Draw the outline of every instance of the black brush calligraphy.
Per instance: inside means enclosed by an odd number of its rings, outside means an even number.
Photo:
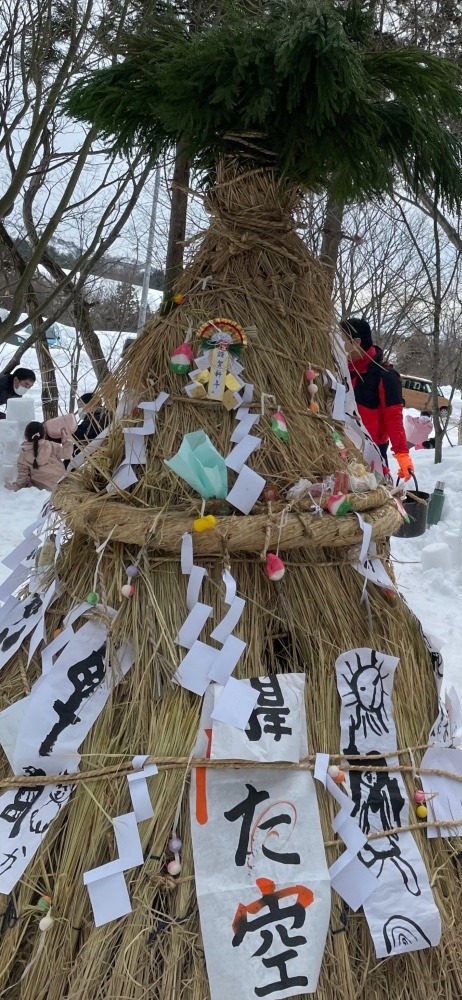
[[[103,644],[99,649],[92,651],[83,659],[71,666],[66,675],[74,690],[65,703],[60,700],[55,701],[53,707],[58,719],[42,742],[39,751],[39,756],[43,757],[51,754],[60,735],[68,728],[80,722],[78,713],[83,703],[94,693],[104,680],[105,668],[106,644]]]
[[[11,829],[9,835],[9,839],[15,839],[21,831],[22,824],[43,794],[44,792],[44,786],[32,785],[30,786],[20,786],[15,792],[12,802],[5,806],[0,813],[0,818],[11,824]],[[24,774],[31,776],[44,776],[46,772],[31,765],[24,768]]]
[[[412,950],[416,950],[431,947],[431,942],[420,926],[411,918],[400,915],[394,915],[387,920],[383,929],[384,938],[387,954]]]
[[[27,624],[30,619],[37,615],[41,608],[42,604],[42,598],[38,595],[34,595],[25,601],[19,606],[20,616],[13,622],[5,626],[0,632],[0,653],[4,653],[9,652],[18,641],[27,628]]]
[[[282,735],[292,735],[292,729],[287,723],[291,708],[285,705],[283,693],[277,676],[273,675],[265,678],[251,678],[250,685],[259,693],[257,704],[250,717],[246,733],[248,740],[255,743],[260,740],[263,732],[273,736],[275,742],[280,742]],[[263,728],[260,720],[262,716]]]
[[[308,907],[314,902],[314,896],[311,890],[304,886],[296,885],[277,890],[274,881],[266,878],[260,878],[255,881],[262,896],[248,904],[239,904],[232,925],[233,935],[232,946],[237,949],[248,935],[258,934],[260,941],[251,958],[260,958],[265,969],[273,975],[277,971],[277,979],[254,988],[254,992],[257,997],[268,997],[283,990],[298,988],[305,989],[309,985],[307,976],[301,973],[300,965],[296,976],[292,974],[288,967],[290,963],[299,958],[299,949],[307,944],[307,939],[304,934],[292,934],[303,929]],[[289,921],[289,928],[284,924]]]
[[[224,813],[224,817],[230,822],[242,821],[235,857],[235,866],[251,865],[255,852],[257,835],[262,834],[260,847],[263,855],[268,859],[287,865],[300,865],[300,855],[295,852],[275,851],[269,844],[275,843],[282,848],[287,843],[295,827],[297,820],[297,812],[293,802],[278,800],[273,802],[267,790],[258,791],[252,784],[246,784],[247,796],[244,800]],[[256,810],[264,801],[268,804],[255,818]],[[286,834],[285,839],[281,839],[281,827]]]

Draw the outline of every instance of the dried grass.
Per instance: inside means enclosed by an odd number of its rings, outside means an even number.
[[[151,781],[156,817],[140,825],[146,864],[127,875],[134,914],[95,930],[82,872],[114,857],[109,818],[130,808],[126,781],[79,783],[74,799],[53,826],[13,896],[18,921],[3,933],[0,963],[0,995],[16,1000],[205,1000],[209,997],[195,896],[187,801],[184,794],[179,831],[184,841],[183,870],[178,882],[165,875],[165,852],[183,783],[182,771],[168,769]],[[314,478],[340,467],[328,423],[307,418],[302,389],[302,372],[307,365],[332,366],[328,336],[332,313],[320,271],[289,222],[297,203],[296,192],[279,190],[270,174],[236,178],[228,170],[211,199],[212,226],[179,288],[185,293],[213,271],[207,290],[194,292],[176,312],[151,324],[130,355],[130,364],[104,392],[108,401],[127,386],[139,396],[166,388],[178,395],[178,378],[167,373],[170,351],[182,341],[190,315],[195,325],[212,316],[225,315],[259,331],[245,353],[246,376],[263,392],[274,393],[287,416],[291,437],[289,446],[277,441],[262,422],[263,448],[249,462],[282,490],[301,476]],[[150,543],[142,552],[135,598],[125,604],[114,625],[113,641],[131,636],[136,662],[87,738],[83,748],[83,770],[113,764],[142,752],[171,757],[189,755],[197,734],[200,700],[170,683],[179,658],[173,639],[185,616],[185,583],[180,571],[176,540],[169,554],[158,552],[166,513],[175,515],[182,524],[198,508],[197,499],[166,470],[161,461],[175,452],[184,433],[202,426],[226,455],[233,419],[224,410],[181,403],[165,410],[150,448],[147,472],[131,496],[116,500],[103,493],[95,505],[90,494],[102,489],[122,450],[122,435],[116,427],[106,447],[60,491],[59,500],[82,527],[63,548],[58,567],[66,591],[47,616],[49,636],[65,612],[91,589],[96,558],[93,539],[105,531],[98,507],[123,526],[124,513],[144,526],[129,539],[110,541],[102,559],[97,589],[108,604],[118,608],[125,566],[137,557],[139,543],[149,521]],[[407,607],[371,587],[372,634],[360,601],[362,582],[335,541],[324,542],[320,533],[317,543],[290,549],[284,582],[276,589],[262,571],[255,542],[256,559],[229,553],[230,564],[247,604],[237,632],[248,644],[237,674],[242,677],[283,670],[306,671],[310,750],[339,751],[339,704],[333,667],[336,657],[347,648],[369,644],[400,657],[394,695],[395,717],[400,747],[424,745],[437,705],[428,656]],[[422,832],[416,836],[428,868],[445,927],[440,948],[377,962],[363,914],[350,914],[345,933],[339,933],[337,899],[333,899],[331,927],[317,994],[318,1000],[460,1000],[462,985],[460,926],[462,899],[455,841],[426,841]],[[38,941],[36,900],[43,892],[53,896],[55,921],[40,959],[20,986],[19,978]],[[218,553],[200,559],[209,572],[203,595],[219,619],[223,614],[221,578],[225,556]],[[0,676],[2,706],[23,696],[23,651]],[[332,800],[319,795],[325,840],[331,840]],[[384,536],[388,531],[388,502],[367,516],[379,517]],[[39,674],[36,657],[26,672],[30,682]],[[336,859],[338,848],[327,847],[328,861]],[[234,518],[243,527],[259,518]],[[10,772],[3,760],[0,775]]]

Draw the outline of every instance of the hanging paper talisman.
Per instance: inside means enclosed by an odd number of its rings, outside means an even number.
[[[242,388],[243,383],[237,376],[242,367],[237,365],[237,360],[247,343],[247,338],[244,330],[237,324],[230,320],[218,318],[205,323],[200,327],[197,336],[205,350],[202,357],[207,359],[207,367],[199,365],[200,359],[196,360],[198,371],[191,374],[193,385],[199,388],[198,395],[216,401],[222,401],[227,409],[232,409],[236,404],[236,398],[234,394]],[[232,372],[237,368],[237,373]]]

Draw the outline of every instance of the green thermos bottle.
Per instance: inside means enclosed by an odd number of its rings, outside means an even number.
[[[445,497],[444,492],[444,482],[437,482],[434,490],[430,497],[427,512],[427,526],[436,525],[440,520],[443,510]]]

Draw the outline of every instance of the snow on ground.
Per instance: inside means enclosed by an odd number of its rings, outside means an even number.
[[[434,465],[434,452],[430,450],[412,451],[413,458],[419,489],[431,494],[438,480],[445,483],[445,501],[441,520],[439,524],[427,528],[425,535],[412,539],[392,538],[391,549],[394,568],[401,593],[422,623],[424,629],[441,641],[445,668],[444,686],[448,688],[454,685],[457,690],[462,691],[462,565],[457,567],[454,555],[450,570],[433,569],[423,572],[421,566],[421,551],[426,545],[447,541],[445,533],[452,530],[462,530],[462,446],[452,446],[446,441],[443,451],[443,462],[438,465]],[[454,406],[454,422],[460,413],[460,392]],[[457,429],[452,427],[449,437],[457,442]]]
[[[10,572],[1,564],[1,560],[23,539],[24,529],[36,520],[48,496],[46,492],[32,488],[24,489],[16,493],[10,492],[0,485],[0,584]],[[60,403],[60,412],[67,413],[70,387],[70,347],[64,346],[60,348],[52,348],[51,353],[55,363]],[[114,367],[119,359],[124,341],[135,334],[114,332],[98,332],[101,346],[110,368]],[[34,400],[37,419],[41,419],[41,382],[39,376],[36,351],[32,348],[23,355],[20,366],[32,369],[37,374],[37,380],[26,397]],[[96,386],[96,378],[87,355],[82,352],[79,370],[79,392],[93,391]],[[16,348],[4,343],[0,348],[0,371],[15,352]],[[72,344],[76,334],[73,329],[62,324],[55,324],[59,327],[65,345]]]
[[[460,528],[462,524],[462,447],[453,446],[445,439],[442,464],[434,466],[434,452],[430,450],[412,451],[419,488],[430,493],[438,480],[444,481],[446,498],[441,523],[427,529],[425,535],[415,539],[392,539],[392,555],[399,588],[408,603],[420,619],[425,629],[442,642],[445,665],[445,685],[449,687],[453,684],[462,690],[462,666],[461,662],[462,638],[462,568],[454,565],[448,571],[432,570],[423,573],[421,567],[421,549],[430,543],[444,541],[446,531]],[[25,489],[12,494],[0,486],[0,560],[22,540],[24,529],[36,519],[47,497],[43,491]],[[51,349],[56,365],[62,412],[66,412],[66,403],[69,393],[69,375],[70,353],[67,348]],[[99,334],[102,348],[111,368],[117,363],[124,340],[129,334],[105,332]],[[79,392],[95,389],[96,380],[87,357],[83,354],[79,382]],[[457,427],[461,410],[461,393],[457,392],[454,397],[449,437],[453,445],[457,440]],[[38,379],[30,393],[36,404],[36,415],[39,420],[41,411],[41,387]],[[36,355],[32,348],[22,359],[22,365],[37,371]],[[4,344],[0,349],[0,371],[15,349]],[[8,574],[7,569],[0,564],[0,583]],[[63,327],[63,333],[69,337],[73,330]],[[397,472],[392,457],[390,461],[391,470]]]

